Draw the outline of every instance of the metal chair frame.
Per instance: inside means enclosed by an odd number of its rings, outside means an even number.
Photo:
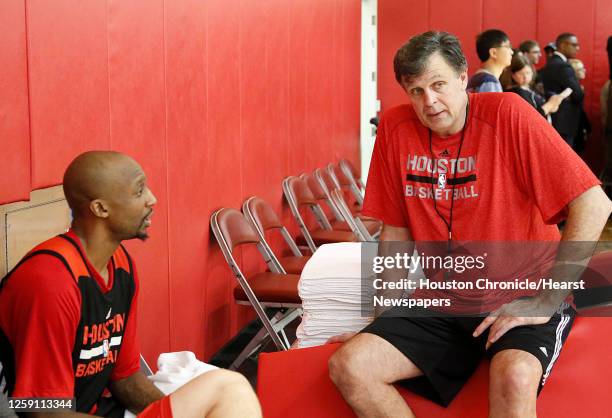
[[[365,192],[365,184],[364,184],[350,161],[346,159],[341,159],[339,162],[339,166],[343,172],[347,175],[347,178],[352,179],[356,184],[362,196]]]
[[[285,197],[289,205],[291,211],[309,248],[313,254],[316,251],[317,247],[299,211],[299,205],[289,184],[292,180],[297,178],[293,176],[289,176],[284,179],[282,183],[283,191]],[[319,204],[315,203],[316,204],[308,204],[309,209],[312,211],[322,229],[332,230],[331,226]]]
[[[358,217],[354,217],[351,212],[343,197],[341,189],[333,189],[330,193],[333,200],[345,219],[351,230],[358,238],[361,242],[371,241],[375,241],[363,223]]]
[[[348,205],[344,199],[343,192],[337,180],[330,174],[330,170],[324,173],[322,169],[316,169],[314,175],[334,206],[336,207],[341,216],[340,220],[346,222],[353,233],[357,236],[359,241],[373,241],[376,239],[369,232],[361,220],[357,217],[353,216]],[[330,190],[323,177],[324,174],[326,174],[331,178],[334,189]]]
[[[332,199],[328,188],[325,183],[320,176],[320,168],[314,171],[311,175],[322,189],[325,195],[325,202],[327,206],[328,206],[334,217],[338,221],[344,221],[344,217],[342,215],[340,211],[336,206]],[[307,181],[307,174],[303,173],[300,177],[305,181]]]
[[[349,189],[354,196],[359,206],[362,206],[364,201],[364,197],[359,188],[350,170],[344,170],[340,165],[340,170],[349,182]],[[332,163],[327,165],[327,170],[337,187],[341,189],[342,185],[336,173],[336,168],[337,166]]]
[[[220,228],[218,221],[219,214],[226,209],[222,208],[214,212],[211,216],[211,228],[218,242],[225,259],[243,290],[248,298],[248,302],[244,301],[237,301],[238,304],[251,305],[255,310],[259,319],[261,320],[263,327],[248,344],[229,367],[234,370],[263,343],[266,336],[271,338],[278,350],[285,350],[289,349],[290,345],[283,328],[301,314],[301,304],[272,302],[259,301],[237,263],[233,256],[233,251]],[[265,314],[265,307],[276,308],[289,308],[284,312],[279,312],[271,319]],[[254,244],[256,244],[261,254],[265,254],[267,251],[259,240]],[[268,266],[275,265],[270,255],[266,260]],[[279,332],[282,336],[283,340],[280,339]],[[280,270],[282,268],[279,263]]]
[[[278,268],[280,273],[286,273],[278,259],[275,255],[270,246],[265,238],[265,232],[260,224],[258,223],[250,205],[257,199],[261,199],[256,196],[252,196],[243,202],[242,211],[245,216],[257,232],[263,247],[265,247],[267,253]],[[281,224],[281,228],[278,228],[284,240],[292,252],[294,256],[303,256],[303,255],[296,243],[285,226]],[[267,255],[261,254],[265,257]]]

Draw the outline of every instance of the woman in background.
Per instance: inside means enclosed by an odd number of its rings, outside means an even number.
[[[520,96],[533,106],[536,110],[550,121],[550,115],[558,110],[559,106],[564,98],[562,94],[553,95],[547,100],[535,91],[531,89],[530,84],[533,78],[533,71],[530,60],[522,54],[514,54],[509,70],[514,85],[507,90],[513,92]]]

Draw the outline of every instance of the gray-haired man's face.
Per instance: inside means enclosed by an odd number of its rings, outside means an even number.
[[[437,53],[430,57],[422,74],[412,79],[409,83],[403,82],[402,84],[410,99],[414,109],[421,123],[440,136],[449,136],[459,131],[463,127],[467,97],[465,92],[467,85],[467,72],[465,71],[459,74],[450,66],[442,56]]]

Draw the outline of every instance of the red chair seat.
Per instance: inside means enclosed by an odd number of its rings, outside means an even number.
[[[305,265],[310,258],[310,256],[289,256],[287,257],[282,257],[278,259],[280,263],[286,272],[291,274],[295,274],[300,275]]]
[[[592,317],[578,317],[554,368],[538,399],[537,412],[540,417],[566,417],[583,418],[610,417],[612,408],[610,397],[610,372],[612,365],[612,318]],[[305,349],[298,349],[274,353],[261,353],[259,359],[258,394],[266,418],[292,417],[297,418],[336,418],[356,417],[328,377],[327,361],[339,345],[335,344]],[[402,388],[398,389],[417,417],[440,418],[486,418],[488,409],[488,362],[484,361],[448,408],[441,407]],[[297,382],[289,390],[285,390],[287,382]]]
[[[254,275],[248,279],[249,285],[260,302],[274,302],[295,303],[300,304],[301,300],[298,295],[297,287],[299,279],[299,275],[291,274],[286,275],[272,272],[263,272]],[[234,288],[234,298],[238,301],[249,301],[243,289],[239,285]]]

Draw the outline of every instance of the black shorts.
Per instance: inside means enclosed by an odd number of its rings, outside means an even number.
[[[506,349],[519,349],[533,354],[541,363],[543,372],[538,393],[548,377],[553,366],[568,335],[575,316],[575,310],[564,302],[559,309],[546,324],[515,327],[507,332],[486,351],[485,347],[488,335],[488,330],[475,339],[471,334],[485,317],[441,317],[423,316],[397,317],[387,316],[379,317],[360,332],[379,336],[389,342],[407,357],[422,371],[423,375],[416,378],[404,380],[397,383],[443,406],[447,407],[475,370],[483,357],[491,358],[497,353]]]

